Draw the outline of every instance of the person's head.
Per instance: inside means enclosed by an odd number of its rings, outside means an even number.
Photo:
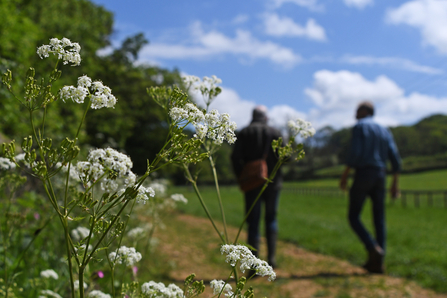
[[[374,106],[371,102],[367,101],[362,101],[358,106],[356,113],[356,119],[361,119],[369,116],[373,116],[374,114]]]
[[[261,105],[258,106],[257,106],[253,109],[252,118],[252,122],[261,122],[266,123],[268,119],[267,114],[267,109],[265,106]]]

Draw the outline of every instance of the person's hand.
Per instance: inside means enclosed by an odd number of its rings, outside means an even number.
[[[344,191],[348,190],[347,189],[347,183],[350,170],[350,168],[351,167],[347,166],[344,171],[341,177],[340,182],[340,188]]]
[[[347,187],[347,176],[343,175],[340,180],[340,184],[339,184],[341,189],[344,191],[346,191]]]
[[[398,176],[396,173],[393,178],[393,180],[390,189],[390,194],[392,199],[395,199],[400,197],[400,192],[398,184]]]

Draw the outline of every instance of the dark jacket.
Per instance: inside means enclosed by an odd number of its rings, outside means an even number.
[[[237,135],[237,139],[231,157],[234,172],[237,178],[242,170],[244,164],[250,161],[262,158],[268,145],[267,163],[268,171],[269,175],[278,161],[277,156],[274,152],[271,146],[271,141],[282,137],[281,132],[274,128],[269,126],[263,121],[253,121],[250,125],[241,130]],[[272,187],[279,188],[282,182],[281,168],[277,173],[271,185]]]

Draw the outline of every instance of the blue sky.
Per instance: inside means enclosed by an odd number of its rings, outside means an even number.
[[[271,123],[280,127],[289,119],[299,117],[310,121],[318,128],[328,125],[338,128],[350,126],[355,122],[353,116],[357,104],[367,98],[376,105],[376,121],[389,126],[412,124],[430,114],[447,113],[447,0],[382,1],[376,0],[207,0],[176,1],[158,0],[92,0],[115,14],[113,45],[118,46],[125,37],[142,32],[150,42],[140,53],[139,62],[153,64],[169,69],[177,68],[183,73],[200,77],[215,75],[222,79],[223,92],[212,105],[221,112],[228,112],[241,128],[250,121],[252,107],[259,104],[267,106]]]

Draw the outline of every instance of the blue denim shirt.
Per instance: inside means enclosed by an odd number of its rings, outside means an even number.
[[[399,172],[401,169],[401,162],[400,157],[391,132],[386,128],[374,122],[370,116],[358,120],[352,131],[352,136],[350,152],[347,162],[347,166],[358,169],[367,167],[386,168],[386,163],[389,158],[391,163],[393,172]]]

